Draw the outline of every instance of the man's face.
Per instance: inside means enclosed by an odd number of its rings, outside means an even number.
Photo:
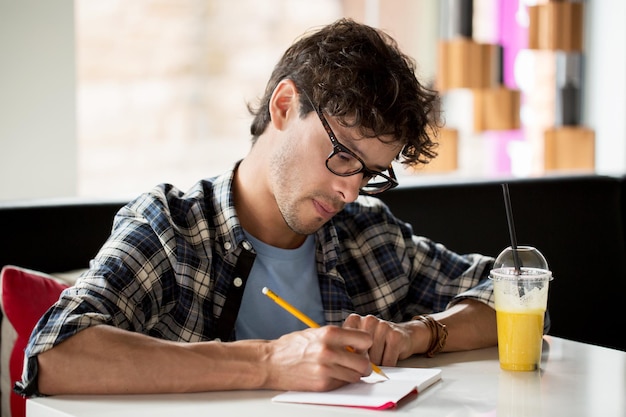
[[[271,186],[279,209],[288,226],[296,233],[306,235],[313,233],[343,208],[345,204],[354,201],[365,181],[362,173],[344,177],[333,174],[326,168],[326,161],[333,149],[330,139],[315,112],[311,112],[303,119],[293,120],[285,130],[279,146],[271,157]],[[364,161],[368,167],[379,171],[388,166],[401,149],[401,145],[397,142],[385,143],[375,138],[362,138],[356,128],[347,128],[340,125],[331,117],[326,117],[335,135],[340,142]]]

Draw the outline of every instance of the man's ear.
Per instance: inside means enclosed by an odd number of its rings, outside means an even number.
[[[280,81],[274,90],[269,103],[269,111],[272,125],[279,130],[283,129],[287,120],[293,117],[297,117],[299,109],[298,97],[298,92],[295,83],[291,80],[285,79]]]

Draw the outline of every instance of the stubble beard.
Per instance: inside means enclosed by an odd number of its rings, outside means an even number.
[[[305,182],[301,176],[299,167],[294,163],[290,163],[289,155],[293,155],[292,149],[285,149],[274,154],[271,159],[270,179],[273,194],[279,211],[289,229],[295,233],[301,235],[309,235],[315,233],[325,223],[322,218],[315,218],[308,222],[304,220],[303,208],[310,204],[313,198],[309,196],[301,196],[299,193],[303,191]]]
[[[311,220],[307,222],[304,217],[303,209],[307,203],[310,204],[311,198],[306,196],[302,197],[297,197],[297,192],[302,191],[300,187],[296,185],[300,183],[298,180],[292,182],[284,177],[279,177],[274,183],[274,195],[278,209],[286,224],[294,233],[301,235],[309,235],[315,233],[324,223],[321,218]]]

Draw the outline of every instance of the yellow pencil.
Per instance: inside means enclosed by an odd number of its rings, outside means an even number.
[[[304,323],[311,328],[320,328],[320,325],[311,319],[272,291],[266,287],[262,288],[262,293],[266,295],[280,306]],[[389,379],[387,375],[376,365],[373,363],[371,363],[372,370],[385,378]],[[355,352],[354,349],[347,345],[346,349],[351,352]]]

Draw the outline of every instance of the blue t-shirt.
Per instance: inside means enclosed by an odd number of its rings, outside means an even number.
[[[240,309],[236,322],[236,336],[237,340],[250,339],[259,339],[272,340],[291,332],[307,328],[307,326],[262,293],[262,288],[267,287],[319,324],[325,324],[315,260],[315,240],[313,235],[309,236],[298,249],[281,249],[263,243],[246,232],[246,236],[257,253],[254,263],[246,284]]]

